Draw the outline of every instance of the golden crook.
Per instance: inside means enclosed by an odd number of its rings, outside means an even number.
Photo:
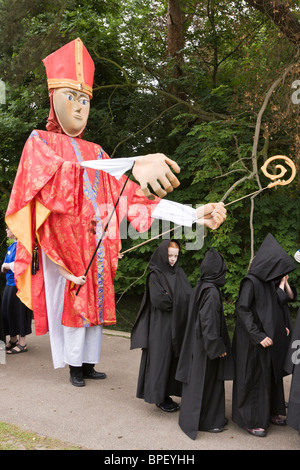
[[[287,170],[283,165],[279,164],[275,165],[275,168],[280,170],[281,172],[278,174],[272,174],[268,173],[267,168],[270,163],[275,160],[284,160],[287,165],[292,169],[292,173],[289,179],[287,180],[282,180],[278,179],[278,180],[271,183],[266,187],[270,188],[273,187],[277,185],[286,185],[290,183],[295,178],[296,174],[296,167],[293,161],[289,158],[285,156],[280,155],[276,155],[267,159],[264,164],[261,168],[266,177],[272,180],[275,180],[284,176],[287,171]]]

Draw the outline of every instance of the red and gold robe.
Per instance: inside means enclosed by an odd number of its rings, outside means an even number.
[[[42,258],[39,252],[39,269],[35,275],[31,274],[32,255],[35,244],[55,263],[63,267],[76,276],[83,275],[95,250],[97,243],[97,236],[104,227],[117,200],[126,178],[124,175],[119,181],[105,172],[82,168],[79,162],[102,158],[109,158],[99,145],[81,139],[47,131],[35,130],[31,134],[24,147],[11,195],[6,215],[6,222],[19,241],[15,265],[15,275],[19,298],[34,312],[36,335],[45,334],[48,329]],[[75,296],[78,286],[66,281],[62,319],[62,325],[73,327],[92,326],[101,324],[108,325],[116,323],[114,291],[113,284],[118,262],[118,256],[121,246],[118,226],[125,215],[137,231],[146,231],[152,223],[151,215],[160,199],[150,201],[145,197],[137,184],[129,180],[126,186],[117,210],[109,224],[106,235],[88,272],[86,283],[81,288],[79,294]]]

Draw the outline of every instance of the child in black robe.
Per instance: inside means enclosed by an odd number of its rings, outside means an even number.
[[[292,331],[292,321],[288,303],[297,301],[297,292],[295,288],[289,284],[288,275],[286,275],[277,283],[278,287],[277,286],[276,291],[278,298],[280,306],[281,305],[283,312],[285,324],[291,335]]]
[[[233,364],[228,333],[224,315],[220,289],[225,283],[226,265],[222,255],[212,247],[206,254],[201,264],[201,276],[192,293],[189,309],[188,323],[176,375],[176,379],[183,382],[179,421],[180,428],[192,439],[196,439],[197,431],[222,432],[226,423],[225,412],[225,395],[224,380],[231,380],[233,376]]]
[[[285,369],[287,373],[292,374],[292,378],[290,390],[287,414],[286,420],[288,425],[297,430],[300,436],[300,310],[299,308],[297,316],[285,362]],[[295,260],[300,264],[300,249],[294,255]],[[297,292],[296,294],[293,290],[295,300]]]
[[[297,430],[300,436],[300,309],[299,309],[296,320],[291,341],[289,350],[286,359],[285,367],[287,372],[293,374],[291,384],[286,420],[288,425]]]
[[[283,385],[284,367],[285,356],[289,342],[289,331],[285,316],[276,291],[276,286],[281,279],[295,269],[294,262],[272,235],[268,234],[259,249],[251,265],[247,276],[242,280],[236,307],[237,318],[232,347],[235,363],[235,379],[233,385],[232,412],[232,418],[234,422],[254,436],[264,437],[269,424],[286,425],[286,421],[280,417],[286,415]]]
[[[181,396],[181,383],[175,380],[176,369],[186,324],[189,299],[191,291],[191,286],[185,273],[178,265],[179,245],[176,241],[164,240],[156,250],[152,256],[149,263],[150,272],[147,278],[146,289],[136,321],[131,334],[131,349],[142,348],[142,352],[137,389],[137,397],[142,398],[149,403],[154,403],[162,410],[168,412],[179,411],[179,406],[170,396]]]

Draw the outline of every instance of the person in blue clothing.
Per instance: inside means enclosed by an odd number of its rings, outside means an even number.
[[[6,346],[6,350],[7,354],[18,354],[27,351],[26,339],[27,335],[31,334],[32,311],[23,304],[17,296],[17,289],[14,276],[14,263],[17,247],[17,239],[9,228],[6,228],[7,237],[13,240],[13,243],[9,246],[3,263],[0,271],[6,275],[6,285],[3,294],[1,309],[3,325],[4,336],[10,336],[10,339]]]
[[[1,307],[0,308],[0,342],[5,342],[5,338],[3,330],[2,318]],[[1,297],[1,293],[0,296],[0,305],[2,302]]]

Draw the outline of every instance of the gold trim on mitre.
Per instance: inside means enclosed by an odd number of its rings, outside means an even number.
[[[91,97],[92,97],[93,93],[93,91],[91,87],[84,83],[81,83],[75,80],[69,79],[48,79],[47,81],[49,90],[55,88],[69,88],[73,89],[77,91],[81,91],[87,94]]]
[[[83,64],[83,45],[82,41],[78,38],[77,38],[74,43],[75,49],[75,59],[76,75],[78,82],[84,84],[85,80],[84,81]]]

